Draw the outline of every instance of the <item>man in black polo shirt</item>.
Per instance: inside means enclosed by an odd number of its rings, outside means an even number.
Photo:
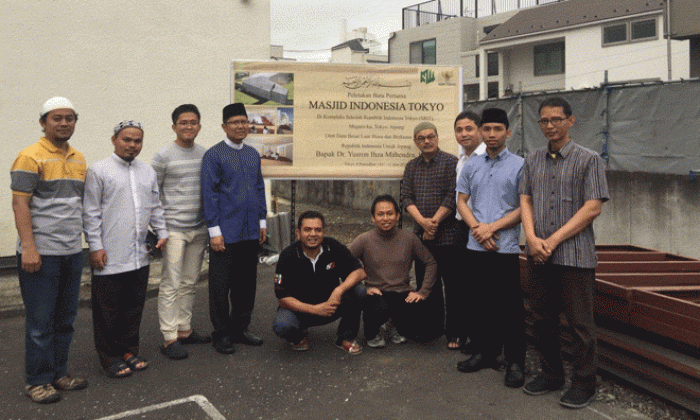
[[[275,293],[280,304],[272,327],[275,333],[289,342],[293,350],[304,351],[310,347],[305,333],[309,327],[328,324],[340,318],[336,345],[351,355],[361,354],[363,348],[355,341],[359,330],[362,300],[366,293],[365,285],[361,282],[367,277],[361,264],[344,245],[332,238],[324,238],[324,219],[321,213],[313,211],[306,211],[300,215],[297,228],[298,241],[286,248],[280,255],[276,270]]]

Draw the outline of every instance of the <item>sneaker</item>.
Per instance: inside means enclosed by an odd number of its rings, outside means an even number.
[[[564,385],[564,379],[555,377],[545,374],[540,374],[526,384],[523,389],[524,392],[529,395],[536,396],[543,395],[553,391],[559,390]]]
[[[292,350],[297,351],[305,351],[309,350],[310,347],[308,339],[305,336],[299,343],[293,344],[295,343],[290,343],[290,346]]]
[[[386,342],[382,335],[381,334],[377,334],[373,339],[367,341],[367,345],[372,348],[382,348],[386,347]]]
[[[395,344],[402,344],[408,341],[407,338],[399,334],[397,329],[392,325],[388,327],[388,333],[391,341]]]
[[[58,390],[68,391],[77,390],[81,390],[87,387],[88,383],[87,379],[82,378],[78,377],[71,377],[70,375],[66,375],[53,382],[53,387]]]
[[[596,393],[595,388],[595,384],[576,382],[575,381],[567,392],[566,391],[560,400],[560,405],[567,408],[578,409],[588,406],[591,402]]]
[[[61,399],[59,392],[50,384],[43,384],[41,385],[26,385],[25,390],[26,395],[34,402],[41,404],[48,404],[56,402]]]

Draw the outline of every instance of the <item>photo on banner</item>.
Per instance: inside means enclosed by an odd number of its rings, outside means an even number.
[[[245,142],[260,152],[263,175],[267,178],[308,178],[341,179],[375,178],[392,179],[400,178],[407,162],[418,155],[413,139],[413,128],[422,121],[429,121],[436,125],[443,139],[451,139],[454,119],[461,109],[461,68],[454,66],[407,65],[375,65],[234,61],[232,65],[233,99],[246,105],[251,131]],[[440,149],[457,154],[456,142],[442,140]]]

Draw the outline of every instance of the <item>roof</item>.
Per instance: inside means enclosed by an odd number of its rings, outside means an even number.
[[[479,42],[483,44],[504,40],[510,38],[562,29],[569,27],[590,24],[600,21],[661,11],[663,10],[663,0],[569,0],[560,2],[546,4],[522,10],[488,34]]]
[[[331,52],[336,50],[341,49],[348,47],[353,51],[358,52],[364,52],[366,53],[370,51],[363,47],[360,41],[362,38],[356,38],[337,45],[331,48]]]

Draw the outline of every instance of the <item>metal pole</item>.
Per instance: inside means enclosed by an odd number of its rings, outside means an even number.
[[[671,26],[671,21],[670,6],[671,0],[664,0],[665,4],[665,13],[666,17],[665,24],[665,29],[667,41],[667,57],[668,77],[668,81],[672,81],[672,56],[671,33],[672,35]]]
[[[291,234],[290,238],[292,243],[294,242],[295,234],[295,222],[296,216],[295,218],[296,200],[296,180],[292,180],[290,188],[291,190],[291,200],[290,207],[291,219],[290,226]]]
[[[603,142],[603,148],[601,154],[601,158],[603,158],[607,165],[609,161],[609,143],[610,121],[610,89],[608,85],[608,70],[605,70],[604,77],[604,81],[605,109],[605,125],[602,133],[604,137]]]

